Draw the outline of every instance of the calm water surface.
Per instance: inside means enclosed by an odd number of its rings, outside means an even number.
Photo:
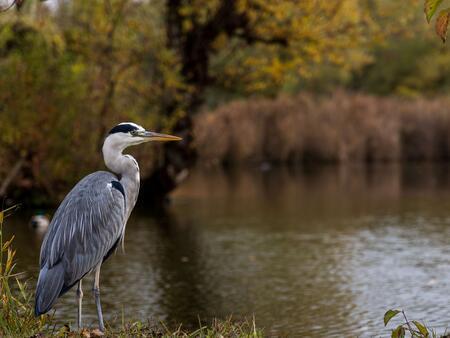
[[[198,317],[207,322],[213,317],[256,318],[257,325],[264,328],[267,336],[354,337],[388,336],[382,322],[383,313],[390,308],[403,308],[411,318],[421,319],[441,333],[450,325],[450,167],[421,165],[404,167],[395,166],[340,168],[333,167],[302,169],[242,169],[226,173],[216,170],[195,170],[187,182],[173,196],[172,203],[165,214],[154,216],[142,206],[134,212],[127,227],[124,253],[117,253],[103,266],[101,282],[103,307],[106,319],[119,324],[122,317],[140,319],[163,320],[169,323],[183,323],[188,327],[198,327]],[[28,210],[7,220],[5,231],[16,234],[19,263],[19,269],[27,271],[35,283],[41,238],[27,228]],[[58,302],[56,315],[61,321],[76,323],[75,292],[69,292]],[[95,308],[89,290],[91,286],[84,282],[85,292],[84,312],[88,323],[95,324]]]

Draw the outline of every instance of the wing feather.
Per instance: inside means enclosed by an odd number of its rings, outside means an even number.
[[[66,197],[54,215],[47,234],[42,245],[40,262],[41,270],[45,265],[49,270],[57,264],[62,264],[64,271],[64,287],[70,287],[101,262],[122,235],[125,219],[125,199],[123,193],[113,188],[111,182],[118,180],[113,174],[106,172],[97,172],[87,176],[76,185]]]

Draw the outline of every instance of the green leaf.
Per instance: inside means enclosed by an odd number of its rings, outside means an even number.
[[[0,211],[0,224],[2,224],[3,223],[4,215],[3,211]]]
[[[425,0],[424,9],[424,10],[428,24],[431,20],[431,19],[435,13],[440,4],[441,4],[442,0]]]
[[[435,28],[437,34],[445,43],[449,23],[450,19],[450,8],[441,11],[436,19]]]
[[[429,333],[427,329],[424,324],[421,323],[417,321],[413,320],[412,323],[416,326],[419,331],[424,337],[428,337],[429,335]]]
[[[399,313],[402,311],[389,309],[384,315],[384,325],[386,326],[390,320],[394,317]]]
[[[400,324],[397,328],[392,331],[391,338],[404,338],[405,336],[405,330],[403,326],[401,325]]]

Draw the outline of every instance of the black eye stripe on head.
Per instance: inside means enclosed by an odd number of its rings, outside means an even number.
[[[126,133],[137,130],[139,129],[135,126],[130,124],[121,124],[116,126],[109,131],[109,134],[120,133],[118,132]]]

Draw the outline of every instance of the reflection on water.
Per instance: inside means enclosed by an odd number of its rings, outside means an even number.
[[[188,182],[175,193],[171,207],[161,215],[151,215],[142,207],[134,212],[127,227],[124,253],[118,253],[103,266],[101,282],[104,312],[107,320],[120,322],[121,318],[156,319],[198,327],[198,317],[206,321],[214,317],[251,318],[254,314],[258,325],[264,327],[267,335],[292,335],[333,337],[386,335],[381,318],[388,308],[404,308],[411,318],[422,319],[442,333],[450,323],[450,169],[444,166],[422,165],[403,167],[386,165],[380,167],[277,169],[265,171],[242,169],[225,174],[221,171],[199,170],[194,172]],[[40,239],[32,235],[26,223],[26,215],[17,215],[8,220],[5,230],[16,233],[20,269],[28,271],[34,279],[37,274]],[[56,315],[60,320],[75,323],[76,317],[75,292],[66,294],[58,304]],[[88,322],[95,323],[95,307],[86,287],[84,309]]]

